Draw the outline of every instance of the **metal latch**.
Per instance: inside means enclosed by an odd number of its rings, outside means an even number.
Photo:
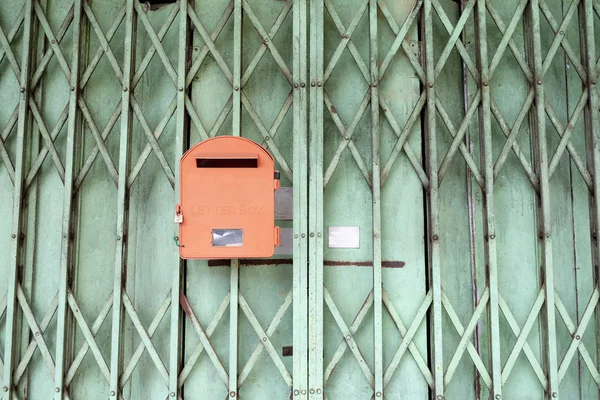
[[[176,211],[174,219],[174,223],[179,224],[183,223],[183,217],[180,204],[179,203],[176,207]]]

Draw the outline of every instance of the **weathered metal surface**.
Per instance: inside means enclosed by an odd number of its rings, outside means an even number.
[[[226,398],[367,399],[598,398],[600,392],[599,261],[600,123],[598,97],[600,6],[599,0],[398,0],[251,0],[179,1],[148,5],[135,0],[19,0],[0,2],[0,223],[0,372],[2,399],[69,399]],[[284,186],[277,214],[288,240],[282,253],[269,260],[180,261],[174,239],[173,206],[178,202],[178,160],[185,149],[203,139],[224,134],[241,135],[260,142],[273,154]],[[358,227],[359,245],[329,246],[328,227]]]

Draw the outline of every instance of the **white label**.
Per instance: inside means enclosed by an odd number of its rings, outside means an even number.
[[[180,224],[183,223],[183,216],[182,214],[179,214],[175,215],[174,219],[174,223]]]
[[[329,227],[328,232],[328,248],[337,248],[356,249],[360,248],[360,227]]]

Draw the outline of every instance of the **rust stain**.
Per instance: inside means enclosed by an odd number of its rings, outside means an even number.
[[[191,323],[194,324],[194,320],[191,316],[193,315],[193,311],[186,297],[183,292],[180,292],[180,304],[186,315],[188,316]]]
[[[332,105],[330,109],[333,114],[337,114],[337,112],[336,108]]]
[[[293,265],[293,259],[241,259],[239,262],[240,266],[256,266],[279,265]],[[323,263],[324,266],[343,266],[366,267],[373,267],[373,261],[360,261],[356,262],[352,261],[341,261],[325,260]],[[403,261],[395,260],[386,260],[382,262],[382,268],[402,268],[407,264]],[[231,260],[208,260],[208,267],[227,267],[231,266]]]

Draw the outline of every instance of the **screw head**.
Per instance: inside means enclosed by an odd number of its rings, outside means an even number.
[[[311,87],[314,87],[315,86],[315,82],[313,82],[315,81],[311,82]]]
[[[440,237],[436,234],[434,234],[432,238],[434,240],[432,241],[437,241],[439,238]]]
[[[597,80],[596,79],[592,79],[591,82],[594,86],[597,82]]]
[[[75,87],[73,86],[71,86],[71,91],[75,91]]]
[[[315,389],[310,389],[310,393],[313,394],[315,393]]]
[[[305,395],[306,394],[306,390],[302,390],[302,394]]]
[[[429,83],[428,86],[429,88],[433,88],[434,84],[433,86],[433,83]]]
[[[304,87],[306,86],[304,82],[302,82],[301,85],[301,87],[305,88]]]
[[[319,388],[316,390],[317,394],[320,394],[321,393],[321,389]]]
[[[443,400],[444,398],[444,396],[442,395],[437,395],[436,398],[438,400]]]
[[[56,387],[55,390],[56,393],[59,393],[60,392],[60,388],[58,387]]]
[[[320,231],[317,235],[317,237],[322,237],[322,233]]]
[[[52,44],[56,44],[56,40],[54,39],[52,39],[51,42]]]
[[[125,86],[123,89],[124,92],[127,92],[128,90],[127,86],[126,88]]]
[[[494,397],[498,400],[499,400],[503,397],[499,394],[498,394]]]
[[[15,236],[17,235],[13,234],[11,236],[13,239],[17,237]]]
[[[351,340],[352,336],[351,338],[351,335],[346,335],[346,339],[349,340]]]
[[[235,91],[239,91],[239,87],[237,86],[235,86],[234,89]]]
[[[564,31],[560,30],[562,31],[559,31],[560,36],[561,35],[564,35]]]
[[[491,234],[493,235],[490,235],[490,239],[495,239],[496,235],[495,237],[495,234]]]
[[[372,85],[372,87],[377,87],[377,82],[374,82]]]
[[[115,391],[111,391],[110,394],[111,396],[115,396]]]
[[[176,396],[175,392],[171,392],[170,395],[171,397],[175,397]]]
[[[294,88],[298,88],[299,87],[298,83],[295,83],[294,86]]]
[[[316,236],[315,235],[313,231],[310,235],[312,237]]]
[[[295,394],[296,396],[300,394],[301,393],[297,390],[295,390],[294,392],[294,396]]]
[[[483,83],[483,86],[486,86],[486,88],[489,84],[487,81],[483,81],[482,85]]]
[[[295,233],[294,238],[298,238],[299,237],[297,233],[296,235]]]
[[[318,87],[321,87],[322,86],[322,82],[319,81],[317,84]]]
[[[184,88],[180,86],[178,89],[179,91],[183,91],[184,89]]]
[[[349,140],[350,138],[350,136],[349,135],[345,135],[344,138],[345,140]]]
[[[20,87],[20,92],[23,93],[25,92],[25,88],[23,86],[21,89]]]
[[[302,238],[305,238],[306,236],[303,232],[301,235]]]
[[[4,392],[7,392],[8,391],[8,387],[6,386],[4,386],[3,389]]]
[[[231,391],[230,393],[230,397],[235,397],[236,396],[236,392],[235,391]]]
[[[581,336],[580,335],[576,335],[575,339],[576,337],[576,340],[580,340],[581,338]]]
[[[558,397],[558,393],[557,392],[553,392],[552,395],[553,398],[557,398]]]
[[[381,392],[377,392],[376,395],[376,397],[381,397],[382,395],[382,393]]]
[[[539,79],[538,81],[537,79],[537,84],[540,85],[543,83],[541,79]]]
[[[267,341],[267,337],[263,337],[262,339],[264,343],[265,342]]]

